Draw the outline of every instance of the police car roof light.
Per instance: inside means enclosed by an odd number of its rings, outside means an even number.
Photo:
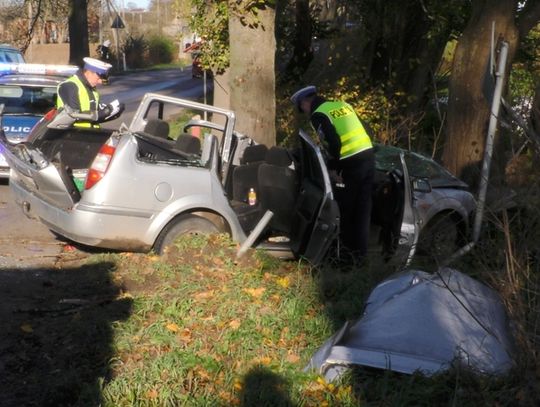
[[[49,75],[71,76],[77,72],[78,67],[73,65],[61,65],[39,64],[18,64],[0,63],[0,76],[4,75],[13,74],[26,74]]]

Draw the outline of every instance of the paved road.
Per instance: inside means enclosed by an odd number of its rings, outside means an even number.
[[[56,239],[54,235],[38,221],[28,219],[14,201],[6,181],[0,180],[0,270],[29,267],[44,266],[53,266],[62,253],[71,248],[64,242]],[[129,123],[143,95],[149,92],[154,92],[188,99],[203,100],[203,80],[192,78],[190,69],[184,71],[170,69],[162,71],[151,71],[113,77],[110,85],[101,87],[100,91],[104,102],[117,98],[126,104],[126,110],[120,118],[114,121],[107,123],[107,127],[118,128],[122,122]]]

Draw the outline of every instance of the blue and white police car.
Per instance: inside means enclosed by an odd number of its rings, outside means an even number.
[[[78,68],[72,65],[19,64],[12,64],[0,63],[0,125],[8,141],[14,144],[26,141],[34,125],[50,110],[56,106],[57,88],[58,84],[76,72]],[[0,178],[9,178],[9,166],[0,151]]]

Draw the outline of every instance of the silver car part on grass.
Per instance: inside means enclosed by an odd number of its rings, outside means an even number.
[[[310,360],[306,370],[314,369],[329,381],[338,380],[346,370],[354,366],[366,366],[409,374],[419,372],[430,375],[446,370],[456,363],[486,374],[503,374],[513,366],[512,352],[513,344],[508,328],[508,322],[505,309],[496,292],[478,281],[456,270],[445,268],[434,274],[413,270],[400,273],[380,283],[369,296],[363,316],[357,320],[348,322],[335,334],[323,344]]]

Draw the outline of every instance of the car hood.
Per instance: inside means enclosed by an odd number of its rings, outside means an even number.
[[[12,143],[18,143],[24,141],[26,141],[28,137],[31,130],[37,122],[41,119],[42,115],[2,115],[2,126],[6,136],[7,140]]]
[[[514,348],[507,315],[503,304],[495,291],[476,280],[454,269],[445,268],[434,274],[416,270],[409,270],[389,278],[377,286],[368,298],[363,316],[357,320],[348,322],[318,350],[306,369],[315,369],[329,381],[338,379],[352,365],[367,366],[410,374],[418,371],[430,375],[446,370],[456,363],[470,367],[477,372],[489,374],[504,374],[514,365],[513,356]]]

